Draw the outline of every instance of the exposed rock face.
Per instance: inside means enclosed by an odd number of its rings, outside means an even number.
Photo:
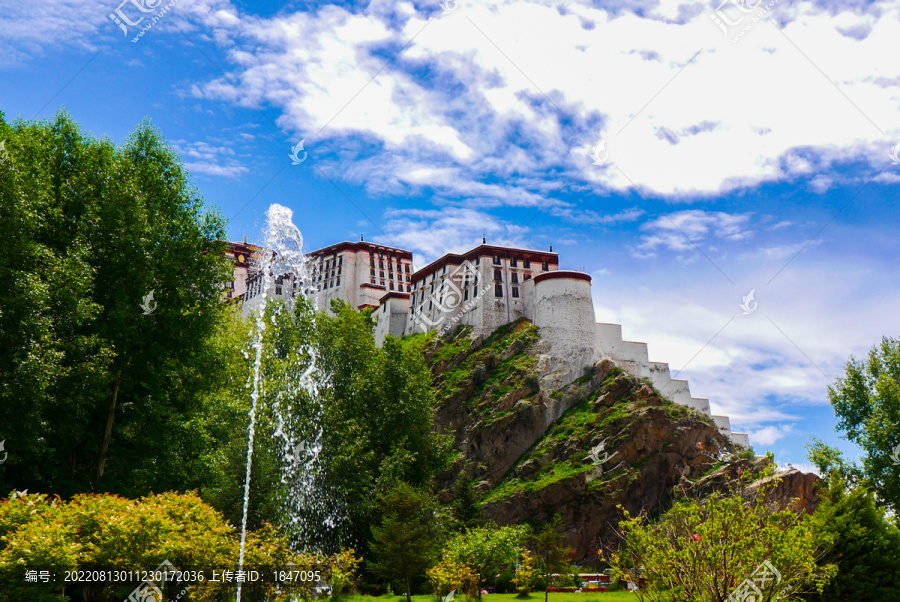
[[[437,430],[452,436],[461,456],[439,483],[445,491],[462,469],[478,480],[486,517],[500,524],[544,523],[561,514],[568,545],[575,549],[578,562],[590,564],[598,560],[596,550],[616,541],[615,530],[622,515],[619,505],[633,514],[663,512],[677,495],[712,493],[747,470],[757,475],[768,462],[740,459],[723,464],[716,459],[717,451],[739,452],[722,436],[710,418],[665,399],[650,384],[627,375],[611,361],[603,359],[570,385],[554,390],[558,382],[534,326],[524,320],[504,327],[485,339],[469,337],[464,327],[449,340],[434,341],[425,354],[432,363],[438,402],[435,419]],[[810,511],[816,507],[815,476],[789,471],[768,495],[781,508],[799,496],[799,508]]]

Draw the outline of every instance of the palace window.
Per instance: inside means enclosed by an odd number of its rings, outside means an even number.
[[[496,284],[495,287],[495,297],[503,297],[503,289],[502,284]]]
[[[389,286],[391,291],[395,290],[394,285],[394,284],[392,281]]]
[[[526,268],[530,268],[530,259],[524,259],[523,262],[523,267]]]
[[[517,259],[516,257],[512,257],[510,260],[510,266],[513,267],[517,267]]]
[[[493,255],[493,264],[496,265],[501,265],[501,258],[499,255],[495,255],[494,257]]]
[[[516,273],[512,273],[511,276],[511,281],[512,283],[517,284],[518,282],[518,274]]]
[[[548,271],[549,269],[549,263],[545,261],[546,262],[542,262],[542,270],[544,271]]]
[[[512,287],[511,292],[512,290],[512,297],[517,298],[519,297],[519,291],[518,287]]]
[[[494,272],[494,280],[499,282],[502,281],[502,271],[499,269],[495,269]]]
[[[339,276],[336,280],[336,286],[340,286],[340,278]]]
[[[530,280],[532,277],[533,276],[529,273],[527,273],[526,275],[525,273],[524,280],[526,281]]]
[[[480,256],[476,256],[475,264],[478,265],[480,265]]]

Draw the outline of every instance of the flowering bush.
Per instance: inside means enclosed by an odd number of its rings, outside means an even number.
[[[235,582],[209,582],[213,570],[237,569],[239,554],[239,533],[218,512],[206,504],[194,493],[167,493],[131,500],[112,495],[77,495],[68,504],[48,495],[14,493],[0,503],[0,601],[28,599],[38,602],[64,602],[71,595],[88,600],[106,598],[126,599],[138,583],[107,580],[66,584],[65,571],[97,569],[116,571],[152,571],[165,561],[182,571],[204,571],[204,581],[192,582],[187,599],[198,601],[217,600],[235,588]],[[352,584],[359,561],[351,549],[330,557],[293,552],[285,536],[269,525],[247,535],[244,564],[269,578],[277,571],[302,571],[310,575],[318,571],[319,579],[293,579],[277,587],[272,579],[244,585],[248,599],[285,600],[297,596],[307,600],[317,596],[328,583],[334,595],[347,590]],[[55,581],[26,583],[26,571],[47,570],[56,577]],[[188,586],[185,582],[164,593],[171,598]]]
[[[428,570],[427,575],[431,581],[435,593],[439,598],[443,598],[452,591],[456,590],[466,595],[470,599],[478,597],[479,589],[479,576],[477,572],[465,563],[459,562],[445,556],[441,562]]]

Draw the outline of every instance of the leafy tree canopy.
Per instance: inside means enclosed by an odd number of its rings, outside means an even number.
[[[85,135],[67,114],[61,113],[51,122],[5,122],[0,114],[0,139],[6,140],[7,159],[0,165],[0,230],[5,256],[0,269],[0,345],[6,356],[0,367],[0,439],[5,439],[9,459],[0,470],[0,488],[43,490],[66,495],[90,489],[137,495],[153,490],[184,489],[196,485],[203,472],[198,462],[205,439],[200,418],[212,381],[216,383],[230,352],[216,344],[224,311],[220,285],[231,277],[223,254],[224,220],[206,208],[179,160],[149,123],[142,124],[121,147]]]
[[[850,477],[862,477],[876,493],[878,497],[895,512],[900,511],[900,339],[884,337],[879,345],[872,348],[865,360],[857,360],[851,357],[846,366],[844,376],[836,380],[834,386],[829,387],[828,396],[838,420],[837,428],[845,433],[847,438],[861,447],[864,452],[861,468],[845,464]]]

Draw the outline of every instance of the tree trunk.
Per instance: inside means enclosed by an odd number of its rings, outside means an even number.
[[[405,581],[406,581],[406,594],[407,602],[412,602],[410,593],[411,591],[409,574],[407,573]]]
[[[113,385],[108,409],[106,427],[100,453],[98,465],[94,481],[95,487],[99,484],[99,481],[103,474],[106,455],[111,437],[118,392],[122,381],[121,370],[117,371],[117,378]]]

